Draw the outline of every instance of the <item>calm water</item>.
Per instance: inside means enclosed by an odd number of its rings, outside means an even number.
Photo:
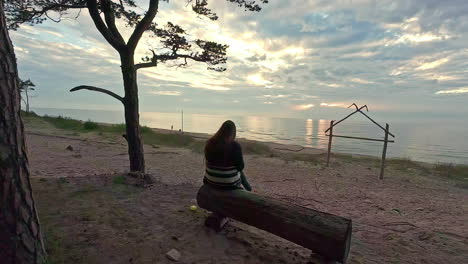
[[[184,113],[184,131],[193,132],[214,133],[223,121],[230,119],[234,121],[238,128],[238,136],[250,139],[325,149],[327,148],[328,140],[324,132],[330,124],[330,120],[313,119],[276,118],[253,116],[235,116],[209,115]],[[461,126],[453,121],[423,121],[419,122],[391,122],[390,131],[396,136],[395,143],[389,143],[388,152],[388,157],[395,157],[410,158],[414,160],[430,162],[443,162],[468,164],[468,140],[464,140],[468,132],[468,126]],[[123,113],[116,111],[77,110],[65,109],[56,109],[36,108],[35,112],[41,115],[60,115],[83,120],[92,120],[97,122],[116,123],[123,123]],[[382,130],[362,117],[356,115],[335,127],[334,134],[383,139],[384,135]],[[335,152],[362,154],[377,156],[381,156],[383,143],[378,142],[341,138],[334,138],[332,147]],[[140,114],[142,125],[157,128],[170,129],[172,124],[175,130],[181,129],[181,113],[166,113],[144,112]]]

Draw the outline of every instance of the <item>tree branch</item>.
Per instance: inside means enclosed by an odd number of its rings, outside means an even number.
[[[135,64],[135,69],[137,70],[143,68],[155,67],[157,66],[157,62],[148,62],[146,63],[141,63]]]
[[[42,17],[44,16],[48,17],[47,12],[50,11],[55,11],[62,15],[66,9],[79,9],[86,8],[86,0],[75,1],[61,0],[55,1],[42,1],[38,3],[35,1],[6,1],[5,4],[7,8],[5,11],[9,18],[8,25],[8,29],[16,30],[22,23],[26,23],[37,24],[41,23],[46,19]],[[42,9],[37,9],[38,6]]]
[[[113,35],[119,43],[120,46],[124,46],[125,42],[123,38],[117,28],[115,22],[115,16],[112,9],[110,0],[102,0],[101,3],[102,8],[107,26]]]
[[[172,51],[164,54],[157,54],[152,50],[153,55],[150,59],[147,55],[143,60],[145,62],[134,65],[136,70],[143,68],[154,67],[161,62],[163,63],[170,60],[184,59],[184,63],[177,65],[180,67],[187,66],[187,59],[199,62],[204,62],[208,64],[208,69],[220,72],[227,70],[223,67],[215,67],[215,66],[226,63],[226,50],[228,46],[209,41],[197,40],[195,42],[197,46],[203,50],[199,52],[195,51],[190,52],[190,45],[186,42],[185,38],[180,36],[176,33],[162,30],[159,31],[165,34],[159,34],[168,40],[162,40],[163,44]],[[178,52],[179,48],[190,53],[180,54]],[[182,33],[184,33],[182,29],[178,28]]]
[[[158,61],[162,61],[175,60],[183,58],[185,61],[184,65],[185,64],[187,63],[186,60],[189,59],[200,62],[208,62],[208,60],[205,60],[195,56],[181,54],[177,54],[173,55],[154,55],[150,62],[143,63],[139,63],[135,65],[135,69],[137,70],[141,68],[155,67],[158,63]]]
[[[134,51],[145,30],[149,29],[148,28],[151,24],[158,11],[159,1],[160,0],[150,0],[149,7],[149,8],[147,12],[143,18],[137,25],[128,42],[128,46],[131,51]]]
[[[87,6],[91,17],[96,27],[103,36],[112,47],[118,51],[119,51],[124,47],[116,39],[112,33],[103,21],[100,15],[96,0],[87,0]]]
[[[78,86],[71,89],[70,92],[72,92],[85,89],[88,90],[100,92],[107,94],[115,98],[123,103],[124,98],[118,95],[111,91],[101,88],[91,86],[81,85],[82,86]]]

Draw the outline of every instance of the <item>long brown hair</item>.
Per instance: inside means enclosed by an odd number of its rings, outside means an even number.
[[[223,123],[219,129],[207,142],[204,149],[205,155],[212,153],[217,153],[224,152],[228,149],[230,144],[226,144],[229,142],[227,142],[228,138],[232,136],[234,140],[236,136],[236,127],[234,122],[230,120],[228,120]]]

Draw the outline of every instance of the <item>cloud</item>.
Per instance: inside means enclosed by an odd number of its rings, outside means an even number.
[[[261,74],[252,74],[254,75],[249,75],[247,78],[247,82],[251,84],[261,86],[269,85],[272,83],[269,81],[264,79]]]
[[[449,90],[444,90],[436,92],[435,94],[459,94],[468,93],[468,87],[462,87],[464,88],[460,88]]]
[[[316,105],[312,104],[304,104],[300,105],[294,105],[293,108],[295,110],[305,110],[313,108]]]
[[[226,87],[215,85],[200,82],[196,82],[189,85],[191,86],[191,87],[199,89],[202,89],[214,91],[228,91],[232,89],[228,87]]]
[[[347,104],[348,105],[350,104],[336,103],[320,103],[320,106],[323,107],[336,107],[347,108]]]
[[[174,96],[179,96],[183,94],[179,91],[153,91],[149,93],[157,95]]]
[[[448,62],[450,60],[447,58],[444,58],[434,61],[421,64],[420,66],[415,69],[417,70],[424,70],[433,69],[439,67],[444,64]]]
[[[363,84],[370,84],[374,83],[374,82],[358,78],[351,78],[350,81],[353,82]]]
[[[290,96],[290,95],[283,94],[273,95],[268,94],[263,96],[266,98],[277,99],[282,98],[286,98]]]

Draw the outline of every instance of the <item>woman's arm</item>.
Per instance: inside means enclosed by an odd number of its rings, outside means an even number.
[[[243,156],[241,147],[239,143],[235,142],[234,143],[234,162],[235,166],[238,171],[242,171],[243,170],[245,165],[244,164]]]
[[[241,182],[244,188],[248,191],[252,191],[252,189],[244,173],[243,172],[239,172],[241,173]]]
[[[252,189],[244,173],[243,174],[243,170],[245,166],[241,147],[239,143],[235,142],[235,149],[234,156],[236,169],[241,172],[241,183],[246,190],[251,191]]]

